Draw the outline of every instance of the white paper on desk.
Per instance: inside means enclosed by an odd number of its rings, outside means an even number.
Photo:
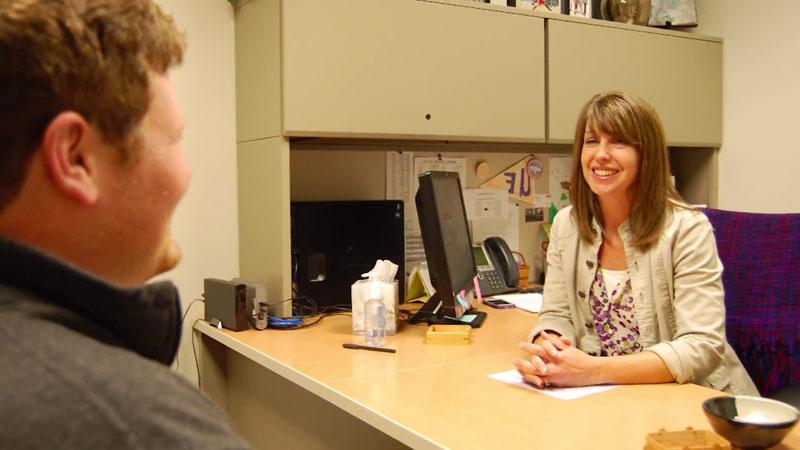
[[[543,299],[543,295],[539,293],[521,293],[519,294],[510,294],[494,295],[490,298],[498,298],[514,304],[518,308],[533,313],[537,313],[541,310]]]
[[[552,397],[564,400],[572,400],[610,390],[618,386],[615,385],[592,386],[582,387],[574,387],[560,388],[550,387],[543,389],[537,388],[523,381],[522,376],[515,370],[513,369],[508,371],[490,374],[489,377],[502,382],[527,388]]]

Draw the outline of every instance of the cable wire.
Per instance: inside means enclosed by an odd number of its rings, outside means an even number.
[[[192,330],[191,339],[194,359],[196,367],[197,381],[198,385],[198,389],[201,389],[201,379],[200,375],[199,364],[196,347],[195,346],[195,332],[194,327],[197,322],[201,320],[200,318],[197,318],[192,326]]]
[[[199,299],[199,298],[191,301],[187,307],[181,319],[180,324],[181,329],[183,329],[183,325],[193,305],[197,302],[201,302],[205,303],[205,299]],[[180,358],[176,356],[176,369],[180,372]],[[196,320],[195,323],[196,325]]]

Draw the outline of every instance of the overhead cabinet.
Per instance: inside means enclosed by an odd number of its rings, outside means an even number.
[[[705,38],[696,38],[689,34],[678,36],[656,31],[652,32],[575,22],[550,20],[548,24],[549,140],[553,142],[573,142],[577,114],[588,98],[599,92],[616,89],[639,95],[653,105],[661,116],[670,146],[719,146],[722,138],[722,45],[721,41]]]
[[[477,8],[408,0],[353,0],[341,1],[291,0],[283,2],[283,131],[286,136],[343,137],[380,137],[493,141],[544,142],[544,73],[544,19]]]
[[[275,136],[295,137],[421,139],[502,142],[567,143],[573,140],[575,120],[581,106],[595,93],[618,88],[639,95],[654,105],[662,117],[670,146],[718,147],[721,143],[722,113],[722,40],[690,34],[504,8],[491,8],[475,2],[431,0],[250,0],[237,11],[237,95],[239,141]]]

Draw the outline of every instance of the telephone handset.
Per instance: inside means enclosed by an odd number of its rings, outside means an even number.
[[[519,272],[511,251],[506,242],[501,237],[489,237],[479,246],[474,246],[473,251],[481,293],[484,297],[518,290]]]

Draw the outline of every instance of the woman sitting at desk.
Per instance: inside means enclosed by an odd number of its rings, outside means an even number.
[[[654,108],[639,98],[618,92],[595,95],[582,109],[576,128],[570,189],[571,206],[559,211],[554,220],[547,252],[548,267],[541,313],[531,334],[532,343],[520,344],[531,357],[514,363],[526,381],[538,387],[679,382],[690,382],[737,394],[759,395],[754,385],[725,337],[725,312],[721,277],[722,269],[710,223],[704,214],[683,202],[671,182],[668,153],[662,125]]]

